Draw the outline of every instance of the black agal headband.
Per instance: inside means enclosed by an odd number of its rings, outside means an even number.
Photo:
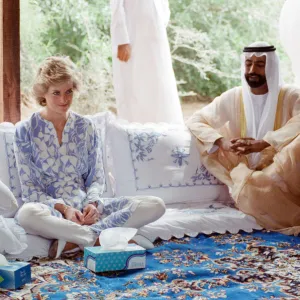
[[[277,49],[273,46],[264,46],[262,47],[244,47],[243,52],[271,52],[275,51]]]

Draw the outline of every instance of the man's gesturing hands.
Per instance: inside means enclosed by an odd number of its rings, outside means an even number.
[[[270,146],[268,143],[263,140],[256,140],[252,138],[235,138],[230,140],[223,138],[216,140],[215,145],[216,145],[224,151],[232,152],[238,155],[246,155],[252,153],[260,152],[266,148]]]

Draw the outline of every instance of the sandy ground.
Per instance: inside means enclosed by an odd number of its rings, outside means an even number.
[[[205,102],[185,101],[181,104],[182,108],[185,121],[186,120],[196,111],[200,109],[206,105],[208,103],[206,102]],[[22,104],[21,109],[21,114],[22,120],[24,120],[28,118],[34,112],[39,110],[39,108],[38,106],[33,104],[29,104],[29,106],[24,106],[26,105]]]
[[[209,103],[210,102],[183,102],[181,105],[184,117],[185,121],[186,120],[196,111],[200,109]]]

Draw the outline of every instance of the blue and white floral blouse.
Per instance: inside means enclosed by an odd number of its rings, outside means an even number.
[[[46,204],[50,207],[52,215],[61,217],[60,213],[54,209],[54,204],[59,203],[65,204],[81,210],[89,203],[94,202],[99,202],[104,189],[104,172],[101,155],[100,140],[98,136],[97,131],[92,121],[71,111],[63,132],[61,145],[59,143],[56,131],[52,123],[42,118],[39,112],[33,114],[29,120],[22,122],[17,125],[15,137],[15,152],[22,190],[22,200],[25,202],[38,202]]]

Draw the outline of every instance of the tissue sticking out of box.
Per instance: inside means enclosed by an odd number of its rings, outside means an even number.
[[[4,255],[0,254],[0,266],[8,266],[9,264],[7,260]]]
[[[122,250],[126,249],[127,246],[129,241],[134,237],[137,232],[137,229],[133,228],[117,227],[116,228],[112,228],[106,229],[102,231],[99,237],[100,245],[101,245],[103,250]]]

